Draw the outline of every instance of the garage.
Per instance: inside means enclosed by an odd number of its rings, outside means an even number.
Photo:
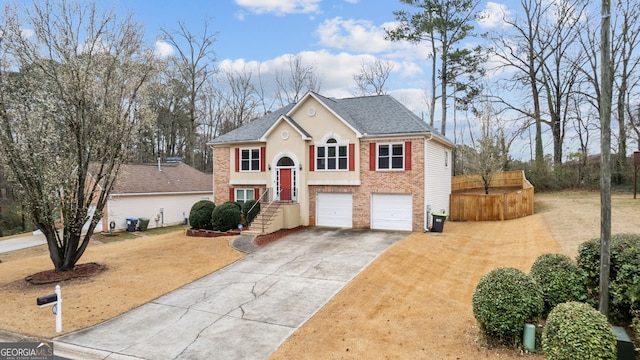
[[[412,218],[413,214],[412,203],[412,194],[372,194],[371,211],[371,228],[381,230],[393,230],[412,231]]]
[[[316,202],[316,225],[321,226],[351,228],[353,227],[352,216],[353,198],[351,193],[317,193]]]

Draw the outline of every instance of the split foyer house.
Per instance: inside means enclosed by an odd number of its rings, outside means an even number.
[[[448,212],[451,187],[452,143],[392,97],[387,95],[336,99],[309,92],[300,101],[277,110],[213,140],[208,144],[213,148],[214,202],[260,200],[263,212],[277,204],[273,217],[278,224],[274,230],[302,225],[413,231],[425,230],[430,222],[430,212]]]

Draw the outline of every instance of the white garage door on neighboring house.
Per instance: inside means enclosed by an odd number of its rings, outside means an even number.
[[[395,230],[412,231],[412,217],[413,213],[412,204],[412,195],[408,194],[372,194],[371,211],[371,228],[381,230]]]
[[[352,208],[353,202],[351,193],[318,193],[316,200],[316,226],[322,226],[352,228],[353,224],[352,219]]]

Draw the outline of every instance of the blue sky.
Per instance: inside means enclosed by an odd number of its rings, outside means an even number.
[[[405,43],[391,42],[384,39],[384,29],[392,26],[395,19],[392,11],[406,8],[400,1],[392,0],[189,0],[178,1],[157,0],[135,0],[115,3],[121,10],[131,11],[144,26],[150,42],[155,42],[159,27],[176,28],[178,21],[185,22],[192,31],[198,32],[205,19],[209,19],[211,28],[218,33],[215,48],[218,60],[217,64],[221,69],[249,70],[256,74],[257,67],[267,78],[277,70],[282,70],[288,62],[287,55],[299,55],[307,65],[314,66],[321,82],[320,92],[327,96],[343,97],[351,96],[354,90],[353,75],[358,72],[363,62],[370,63],[377,59],[393,61],[394,67],[392,76],[388,82],[388,91],[412,110],[419,113],[426,110],[424,90],[428,84],[429,73],[427,69],[427,47]],[[495,14],[502,6],[492,2],[481,2],[479,9]],[[480,30],[495,26],[495,15],[483,24],[476,24]],[[160,42],[155,44],[168,51]]]
[[[144,27],[149,46],[155,46],[157,52],[167,56],[173,51],[169,45],[158,40],[161,28],[178,29],[178,22],[183,22],[192,33],[199,34],[207,18],[210,29],[217,33],[214,48],[217,58],[216,66],[221,70],[250,71],[256,78],[259,70],[266,90],[275,89],[275,73],[288,69],[290,55],[299,56],[306,66],[313,66],[321,85],[319,93],[326,96],[341,98],[354,96],[356,90],[353,77],[360,69],[363,63],[370,64],[377,59],[389,61],[393,64],[393,70],[386,87],[387,92],[417,114],[427,116],[428,89],[430,78],[430,64],[427,60],[429,54],[426,42],[418,45],[402,42],[385,41],[385,30],[394,26],[394,10],[413,9],[395,0],[105,0],[97,2],[103,7],[115,7],[122,13],[131,12]],[[511,17],[518,12],[519,3],[512,0],[499,1],[481,1],[477,9],[485,14],[482,23],[474,22],[477,33],[501,29],[503,14]],[[440,129],[439,102],[436,107],[436,128]],[[467,124],[463,114],[457,114],[459,127]],[[450,119],[446,135],[454,141]],[[478,44],[480,40],[471,38],[466,46]]]

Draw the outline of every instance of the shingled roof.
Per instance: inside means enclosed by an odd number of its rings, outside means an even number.
[[[180,162],[160,163],[160,171],[157,163],[149,164],[124,164],[121,168],[113,190],[111,194],[138,194],[161,193],[175,193],[212,192],[213,179],[212,174],[203,173],[192,167]]]
[[[415,114],[409,110],[394,98],[388,95],[382,95],[337,99],[325,97],[311,91],[304,99],[308,96],[312,96],[347,123],[362,136],[372,136],[406,134],[432,134],[451,144],[449,140]],[[209,142],[212,145],[225,143],[258,141],[280,117],[288,117],[290,112],[298,104],[290,104],[266,115],[228,133],[224,134]]]

